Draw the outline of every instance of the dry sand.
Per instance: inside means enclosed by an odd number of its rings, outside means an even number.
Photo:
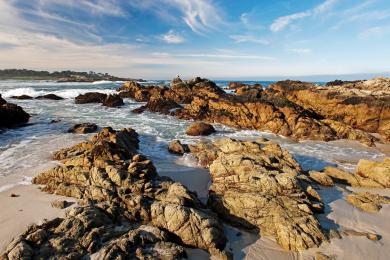
[[[59,209],[51,207],[51,202],[52,202],[58,199],[65,199],[68,201],[75,201],[71,198],[67,198],[60,196],[48,194],[40,191],[37,185],[20,185],[3,192],[0,192],[0,207],[1,211],[0,218],[0,251],[2,252],[4,249],[13,238],[24,231],[28,226],[35,223],[39,224],[43,222],[44,219],[50,219],[63,216],[66,209]],[[11,197],[11,193],[16,195],[19,197]]]

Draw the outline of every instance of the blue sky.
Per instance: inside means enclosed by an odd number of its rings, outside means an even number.
[[[139,77],[151,79],[168,79],[178,74],[184,77],[200,76],[212,78],[242,78],[255,79],[318,75],[362,74],[390,72],[390,0],[241,0],[65,0],[0,0],[0,68],[22,68],[53,70],[71,69],[76,70],[93,70],[123,76]]]

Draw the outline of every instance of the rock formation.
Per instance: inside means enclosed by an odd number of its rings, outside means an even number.
[[[98,128],[96,124],[92,123],[83,123],[79,124],[76,124],[71,127],[68,129],[68,133],[84,134],[91,133],[95,132],[97,129]]]
[[[354,192],[348,195],[347,194],[346,200],[353,205],[361,210],[373,213],[378,212],[382,208],[382,204],[390,204],[390,198],[367,192]]]
[[[173,115],[175,109],[181,108],[181,106],[174,101],[173,100],[159,97],[158,98],[150,99],[147,103],[146,105],[140,107],[133,110],[132,112],[137,113],[142,113],[146,110],[153,112],[155,112],[168,115]]]
[[[216,132],[215,128],[210,124],[202,122],[195,122],[188,127],[186,131],[186,134],[192,136],[206,136]]]
[[[363,177],[371,179],[386,188],[390,188],[390,157],[386,157],[382,162],[378,162],[366,160],[363,159],[358,162],[356,173],[357,174]]]
[[[32,99],[34,98],[28,95],[21,95],[19,96],[12,96],[10,97],[14,99],[27,100]]]
[[[0,96],[0,128],[2,127],[9,128],[18,126],[27,123],[30,117],[30,115],[23,110],[20,106],[13,104],[9,103]]]
[[[56,219],[28,230],[10,244],[4,255],[10,259],[22,256],[46,257],[52,255],[68,258],[80,258],[85,255],[98,254],[104,259],[111,259],[115,256],[127,258],[144,257],[148,258],[175,259],[183,256],[183,245],[207,250],[213,255],[224,257],[223,249],[226,241],[221,224],[216,215],[206,208],[199,200],[196,195],[179,183],[173,181],[167,177],[159,177],[151,161],[137,152],[138,144],[138,134],[132,129],[114,130],[110,128],[104,128],[100,132],[87,141],[66,149],[62,149],[53,155],[54,159],[61,160],[62,165],[48,170],[34,178],[33,183],[43,185],[43,191],[80,199],[82,206],[70,210],[64,219]]]
[[[282,96],[299,105],[308,110],[313,111],[322,117],[340,122],[359,130],[371,133],[375,132],[381,134],[385,140],[390,141],[390,79],[381,78],[364,81],[346,82],[333,82],[330,87],[322,87],[314,84],[295,81],[283,81],[273,84],[269,87],[268,91],[276,95]]]
[[[321,198],[313,188],[302,183],[299,178],[303,173],[299,165],[288,152],[275,143],[267,142],[266,144],[257,142],[240,141],[232,139],[223,139],[210,143],[200,143],[196,145],[189,145],[190,152],[199,160],[201,165],[208,165],[212,181],[208,203],[220,216],[232,223],[251,228],[258,228],[262,235],[275,237],[276,241],[286,250],[302,250],[317,246],[326,239],[318,221],[314,216],[314,212],[321,212],[323,208]]]
[[[42,99],[57,100],[61,100],[65,99],[61,97],[54,94],[48,94],[40,96],[39,96],[34,99]]]
[[[103,93],[93,92],[89,92],[87,93],[78,95],[75,99],[75,103],[77,104],[96,103],[101,103],[106,99],[107,95]]]
[[[103,106],[112,107],[117,107],[125,105],[122,99],[119,95],[115,94],[110,94],[112,95],[108,95],[102,102]]]
[[[365,96],[363,101],[356,105],[351,99],[362,99],[352,91],[347,95],[348,91],[328,95],[329,89],[309,83],[290,81],[279,82],[272,85],[269,89],[265,90],[259,85],[249,86],[251,85],[233,84],[237,91],[236,95],[226,93],[213,82],[205,79],[197,78],[188,81],[176,80],[172,82],[170,87],[148,86],[142,86],[135,82],[127,82],[118,90],[121,96],[135,99],[136,101],[151,102],[146,105],[134,111],[141,112],[147,109],[153,112],[155,110],[159,112],[164,111],[152,100],[162,100],[166,103],[171,100],[179,104],[187,104],[182,108],[169,113],[181,119],[189,119],[208,122],[215,122],[238,128],[253,129],[272,132],[299,140],[306,139],[327,141],[341,139],[347,139],[356,140],[372,147],[378,139],[368,132],[376,132],[375,127],[360,127],[371,119],[368,119],[358,124],[353,122],[360,122],[362,116],[356,114],[369,114],[364,117],[371,118],[376,122],[378,132],[387,135],[387,99],[385,95],[378,97]],[[325,112],[313,105],[308,105],[306,101],[295,98],[295,93],[306,90],[321,95],[319,105],[324,99]],[[348,117],[325,111],[340,111],[336,107],[340,106],[347,111]],[[309,100],[316,100],[316,96],[310,96]],[[166,108],[163,113],[168,114]],[[371,125],[375,124],[370,121]]]

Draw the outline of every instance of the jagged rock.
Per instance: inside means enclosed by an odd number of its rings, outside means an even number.
[[[68,129],[68,133],[84,134],[91,133],[95,132],[97,129],[98,128],[96,124],[92,123],[82,123],[80,124],[76,124],[72,126],[72,127]]]
[[[147,110],[152,112],[156,112],[164,114],[171,114],[174,109],[177,109],[182,107],[174,101],[169,99],[161,98],[155,98],[157,99],[152,99],[148,101],[146,105],[140,107],[133,110],[132,111],[132,112],[137,113],[141,113]]]
[[[379,188],[383,188],[383,185],[382,185],[378,182],[372,179],[366,178],[359,175],[344,171],[338,168],[332,167],[325,167],[324,172],[327,175],[332,178],[334,182],[337,182],[343,184],[349,185],[353,187],[366,187]]]
[[[205,149],[211,156],[208,160],[212,183],[210,187],[209,204],[218,214],[234,224],[239,224],[245,227],[258,228],[262,235],[275,237],[277,241],[285,250],[301,250],[319,245],[325,238],[318,221],[315,217],[313,212],[316,208],[309,197],[316,197],[316,200],[321,199],[317,192],[308,187],[307,190],[301,186],[297,176],[303,173],[299,165],[288,152],[275,143],[262,144],[255,142],[249,142],[230,139],[220,139],[208,145],[203,144],[190,146],[190,150],[197,159],[203,157],[201,149]]]
[[[32,99],[34,98],[28,95],[21,95],[19,96],[11,96],[11,98],[16,99],[23,100],[27,100]]]
[[[49,236],[57,232],[61,232],[61,238],[53,240],[49,238],[51,255],[78,258],[84,255],[100,251],[104,257],[112,256],[116,254],[131,256],[135,251],[127,247],[121,247],[122,243],[131,243],[132,235],[122,236],[129,230],[124,230],[117,235],[111,230],[119,230],[118,226],[123,226],[123,222],[135,225],[147,224],[163,230],[174,240],[152,240],[145,245],[137,239],[133,248],[137,247],[135,255],[142,255],[163,257],[164,253],[160,249],[167,248],[169,256],[182,256],[182,251],[180,246],[173,243],[208,250],[211,254],[224,255],[223,249],[226,242],[222,226],[216,215],[206,208],[199,200],[196,195],[179,183],[174,182],[167,177],[159,177],[151,161],[137,151],[139,141],[137,133],[131,129],[116,131],[110,128],[103,128],[100,132],[87,141],[59,151],[52,156],[56,159],[61,161],[62,165],[50,169],[40,174],[33,179],[33,183],[43,185],[43,191],[60,195],[74,197],[82,201],[83,206],[73,211],[60,223],[54,227],[55,231],[49,230]],[[42,248],[33,246],[33,254],[40,254]],[[80,227],[79,222],[85,223]]]
[[[8,103],[3,99],[2,99],[0,95],[0,127],[4,127],[9,128],[18,126],[27,123],[30,117],[30,115],[24,111],[22,107],[19,106],[14,104]]]
[[[364,81],[344,82],[339,81],[331,83],[332,87],[324,87],[309,83],[294,81],[282,81],[271,85],[267,91],[273,92],[274,94],[283,96],[306,109],[313,111],[327,119],[336,120],[357,129],[370,133],[376,132],[380,134],[388,141],[390,141],[390,83],[390,79],[381,78]]]
[[[93,92],[89,92],[87,93],[78,95],[75,99],[75,103],[77,104],[94,103],[102,103],[107,97],[107,95],[103,93]]]
[[[169,143],[168,151],[170,152],[170,153],[182,155],[185,153],[188,153],[189,151],[188,145],[184,144],[182,144],[179,140],[175,140]]]
[[[315,255],[315,260],[332,260],[336,258],[323,254],[325,253],[320,252],[316,252]]]
[[[72,203],[70,203],[65,200],[55,200],[57,201],[53,201],[51,204],[52,207],[56,208],[63,209],[69,206]]]
[[[313,171],[309,171],[309,177],[316,182],[324,186],[333,186],[334,184],[334,183],[331,177],[330,177],[326,174],[322,172]]]
[[[186,255],[183,247],[174,243],[170,235],[166,232],[156,227],[146,225],[134,224],[128,221],[118,221],[110,214],[99,208],[92,206],[84,206],[82,207],[76,207],[68,211],[63,219],[57,218],[40,225],[33,225],[25,232],[13,241],[6,249],[1,258],[6,260],[21,259],[80,259],[89,255],[96,254],[99,259],[134,259],[134,258],[141,259],[180,259]]]
[[[216,132],[215,128],[210,124],[202,122],[195,122],[188,127],[186,131],[186,134],[192,136],[206,136]]]
[[[350,194],[346,197],[347,201],[356,207],[364,211],[371,212],[378,212],[382,207],[381,203],[382,204],[390,204],[390,198],[367,192],[354,192]]]
[[[102,101],[103,106],[112,107],[118,107],[124,105],[123,99],[118,95],[116,94],[111,94],[104,98],[103,103]]]
[[[54,94],[45,94],[47,95],[38,96],[34,99],[42,99],[57,100],[61,100],[65,99],[61,97]]]
[[[363,159],[358,162],[356,173],[357,174],[363,177],[371,179],[376,182],[382,185],[383,187],[390,188],[390,157],[386,157],[382,162],[378,162],[366,160]]]

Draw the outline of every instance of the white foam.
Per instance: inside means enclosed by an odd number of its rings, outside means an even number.
[[[110,94],[116,93],[116,90],[112,89],[94,89],[90,88],[86,89],[74,89],[52,90],[35,90],[34,88],[30,87],[25,87],[21,88],[11,89],[2,93],[3,98],[8,98],[14,96],[27,95],[33,97],[35,97],[47,94],[54,94],[64,98],[70,98],[68,99],[74,98],[80,94],[84,94],[88,92],[97,92],[101,93]]]

